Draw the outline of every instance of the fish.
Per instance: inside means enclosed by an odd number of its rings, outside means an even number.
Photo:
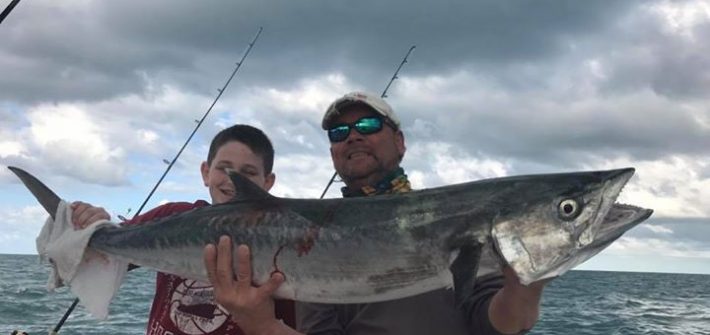
[[[480,276],[479,265],[485,263],[511,267],[523,285],[559,276],[597,254],[629,230],[651,216],[653,210],[615,201],[635,171],[633,167],[622,169],[497,177],[398,194],[353,198],[315,199],[284,198],[273,196],[234,171],[228,171],[236,192],[235,197],[226,203],[207,206],[137,225],[103,227],[96,230],[89,241],[88,248],[135,265],[196,280],[208,281],[202,255],[205,244],[215,244],[222,235],[230,236],[234,245],[247,244],[251,249],[253,281],[257,284],[265,283],[276,270],[284,275],[285,281],[275,293],[275,297],[305,302],[328,303],[368,303],[402,298],[442,288],[450,288],[472,276]],[[9,167],[31,191],[52,217],[61,199],[31,174],[16,167]],[[239,270],[234,256],[234,270]]]

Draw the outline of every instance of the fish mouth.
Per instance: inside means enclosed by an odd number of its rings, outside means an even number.
[[[577,242],[579,247],[583,247],[596,241],[599,237],[598,235],[603,226],[606,226],[606,219],[611,210],[616,206],[622,206],[616,203],[617,198],[622,193],[624,187],[634,174],[635,168],[624,168],[615,170],[605,171],[601,177],[603,193],[601,194],[599,207],[596,212],[590,223],[577,237]],[[615,215],[618,216],[622,211],[617,207]],[[631,205],[625,205],[624,209],[630,209]]]
[[[653,214],[653,210],[627,204],[620,204],[618,203],[613,205],[605,217],[596,234],[595,240],[588,247],[593,247],[603,245],[612,242],[629,230],[647,219]]]

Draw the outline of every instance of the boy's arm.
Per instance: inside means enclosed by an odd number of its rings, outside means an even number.
[[[274,302],[272,295],[284,280],[283,274],[277,272],[272,275],[269,281],[258,287],[252,285],[252,271],[249,248],[244,245],[240,245],[237,250],[237,256],[238,272],[235,278],[232,266],[232,243],[230,238],[222,235],[217,246],[210,244],[205,247],[203,255],[208,277],[214,288],[215,301],[229,311],[233,319],[246,335],[295,335],[300,333],[276,319],[274,315]]]

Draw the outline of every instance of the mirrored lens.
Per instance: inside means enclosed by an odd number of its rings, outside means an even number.
[[[349,136],[350,128],[348,125],[341,125],[336,127],[335,127],[328,130],[328,136],[331,142],[338,142],[342,141]]]
[[[328,137],[331,142],[340,142],[344,140],[349,136],[351,128],[354,128],[359,134],[367,135],[375,133],[381,130],[383,126],[383,122],[381,118],[377,117],[365,117],[358,120],[353,125],[344,124],[336,126],[328,130]]]
[[[357,121],[354,125],[355,129],[361,134],[365,135],[375,133],[382,129],[382,123],[381,118],[369,117],[367,118],[363,118]]]

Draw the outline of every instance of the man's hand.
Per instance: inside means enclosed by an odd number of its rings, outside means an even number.
[[[90,204],[78,201],[71,203],[70,207],[72,210],[72,223],[75,229],[83,229],[95,222],[101,220],[110,220],[110,216],[103,207],[96,207]]]
[[[492,299],[489,308],[489,317],[492,325],[499,331],[506,334],[516,334],[522,331],[531,329],[537,321],[539,316],[539,309],[543,288],[552,279],[547,279],[535,282],[526,286],[521,284],[517,276],[512,268],[507,266],[503,268],[504,280],[504,287],[496,293]]]
[[[235,278],[232,266],[232,243],[230,238],[222,235],[217,246],[208,243],[204,250],[204,261],[209,279],[214,288],[215,300],[229,311],[236,323],[248,334],[266,334],[273,333],[273,330],[284,326],[274,318],[274,302],[272,295],[284,280],[282,273],[274,273],[266,283],[257,287],[252,284],[252,269],[249,248],[245,245],[240,245],[237,249],[237,262],[238,272]]]

